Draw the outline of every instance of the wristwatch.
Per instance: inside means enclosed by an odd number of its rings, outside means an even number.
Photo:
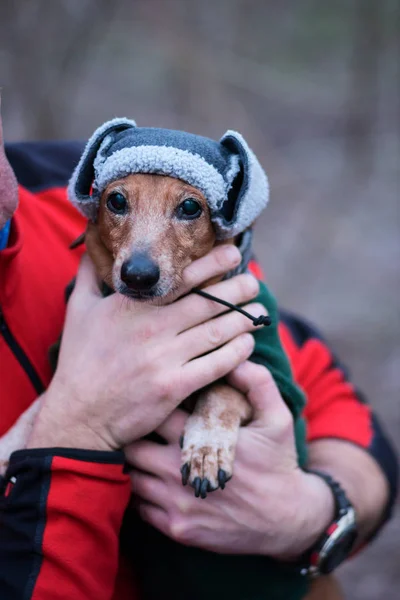
[[[333,521],[316,543],[307,551],[303,554],[298,564],[302,575],[315,578],[321,575],[330,573],[349,556],[354,546],[355,541],[357,537],[357,528],[354,508],[341,487],[332,477],[320,471],[308,469],[304,469],[305,472],[317,475],[323,479],[330,488],[333,494],[335,503],[335,516]]]

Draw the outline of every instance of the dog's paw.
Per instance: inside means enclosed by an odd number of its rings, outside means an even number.
[[[206,498],[207,494],[219,488],[224,489],[226,483],[232,476],[236,442],[237,438],[237,431],[222,428],[214,429],[207,429],[202,419],[195,415],[191,415],[186,423],[185,432],[181,439],[182,455],[182,463],[181,472],[183,485],[190,484],[194,489],[196,497]]]

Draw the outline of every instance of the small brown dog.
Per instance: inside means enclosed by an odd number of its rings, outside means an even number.
[[[144,174],[134,174],[110,183],[101,195],[97,223],[89,223],[85,237],[86,247],[100,277],[110,288],[136,301],[142,301],[162,303],[170,301],[179,291],[183,269],[196,259],[206,254],[217,243],[208,205],[202,193],[197,189],[178,179],[162,175]],[[232,475],[235,450],[239,427],[251,417],[251,409],[242,393],[221,382],[200,391],[189,401],[194,410],[187,420],[182,441],[182,476],[184,484],[188,481],[194,488],[197,496],[206,497],[207,493],[225,485]]]

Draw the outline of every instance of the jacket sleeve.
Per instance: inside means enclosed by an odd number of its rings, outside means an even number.
[[[2,494],[0,498],[0,587],[2,600],[107,600],[112,598],[118,564],[119,534],[123,516],[130,497],[129,477],[123,472],[123,454],[118,452],[99,452],[84,450],[60,449],[19,450],[13,454],[2,487]]]
[[[304,411],[307,429],[307,439],[309,443],[322,438],[337,438],[353,443],[363,448],[376,460],[388,481],[390,493],[383,524],[391,515],[397,497],[398,485],[398,459],[391,443],[377,417],[373,412],[366,399],[351,381],[348,371],[332,351],[326,341],[313,326],[297,316],[282,312],[281,317],[281,335],[285,348],[288,353],[296,380],[306,394],[306,405]]]

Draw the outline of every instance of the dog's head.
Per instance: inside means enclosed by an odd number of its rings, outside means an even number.
[[[215,244],[215,233],[211,222],[209,208],[203,194],[195,188],[175,178],[160,175],[144,174],[134,174],[114,181],[108,185],[101,195],[96,224],[89,225],[86,235],[86,244],[89,253],[104,281],[116,291],[139,300],[149,300],[155,298],[164,298],[179,288],[183,269],[193,260],[207,253]]]
[[[138,128],[133,121],[115,119],[100,127],[90,139],[70,182],[69,193],[71,199],[90,220],[86,237],[87,248],[101,276],[109,286],[123,294],[139,299],[164,298],[179,288],[183,269],[193,260],[207,253],[215,243],[233,239],[249,228],[268,201],[268,184],[264,171],[240,134],[230,131],[218,142],[199,136],[177,131],[149,128]]]

